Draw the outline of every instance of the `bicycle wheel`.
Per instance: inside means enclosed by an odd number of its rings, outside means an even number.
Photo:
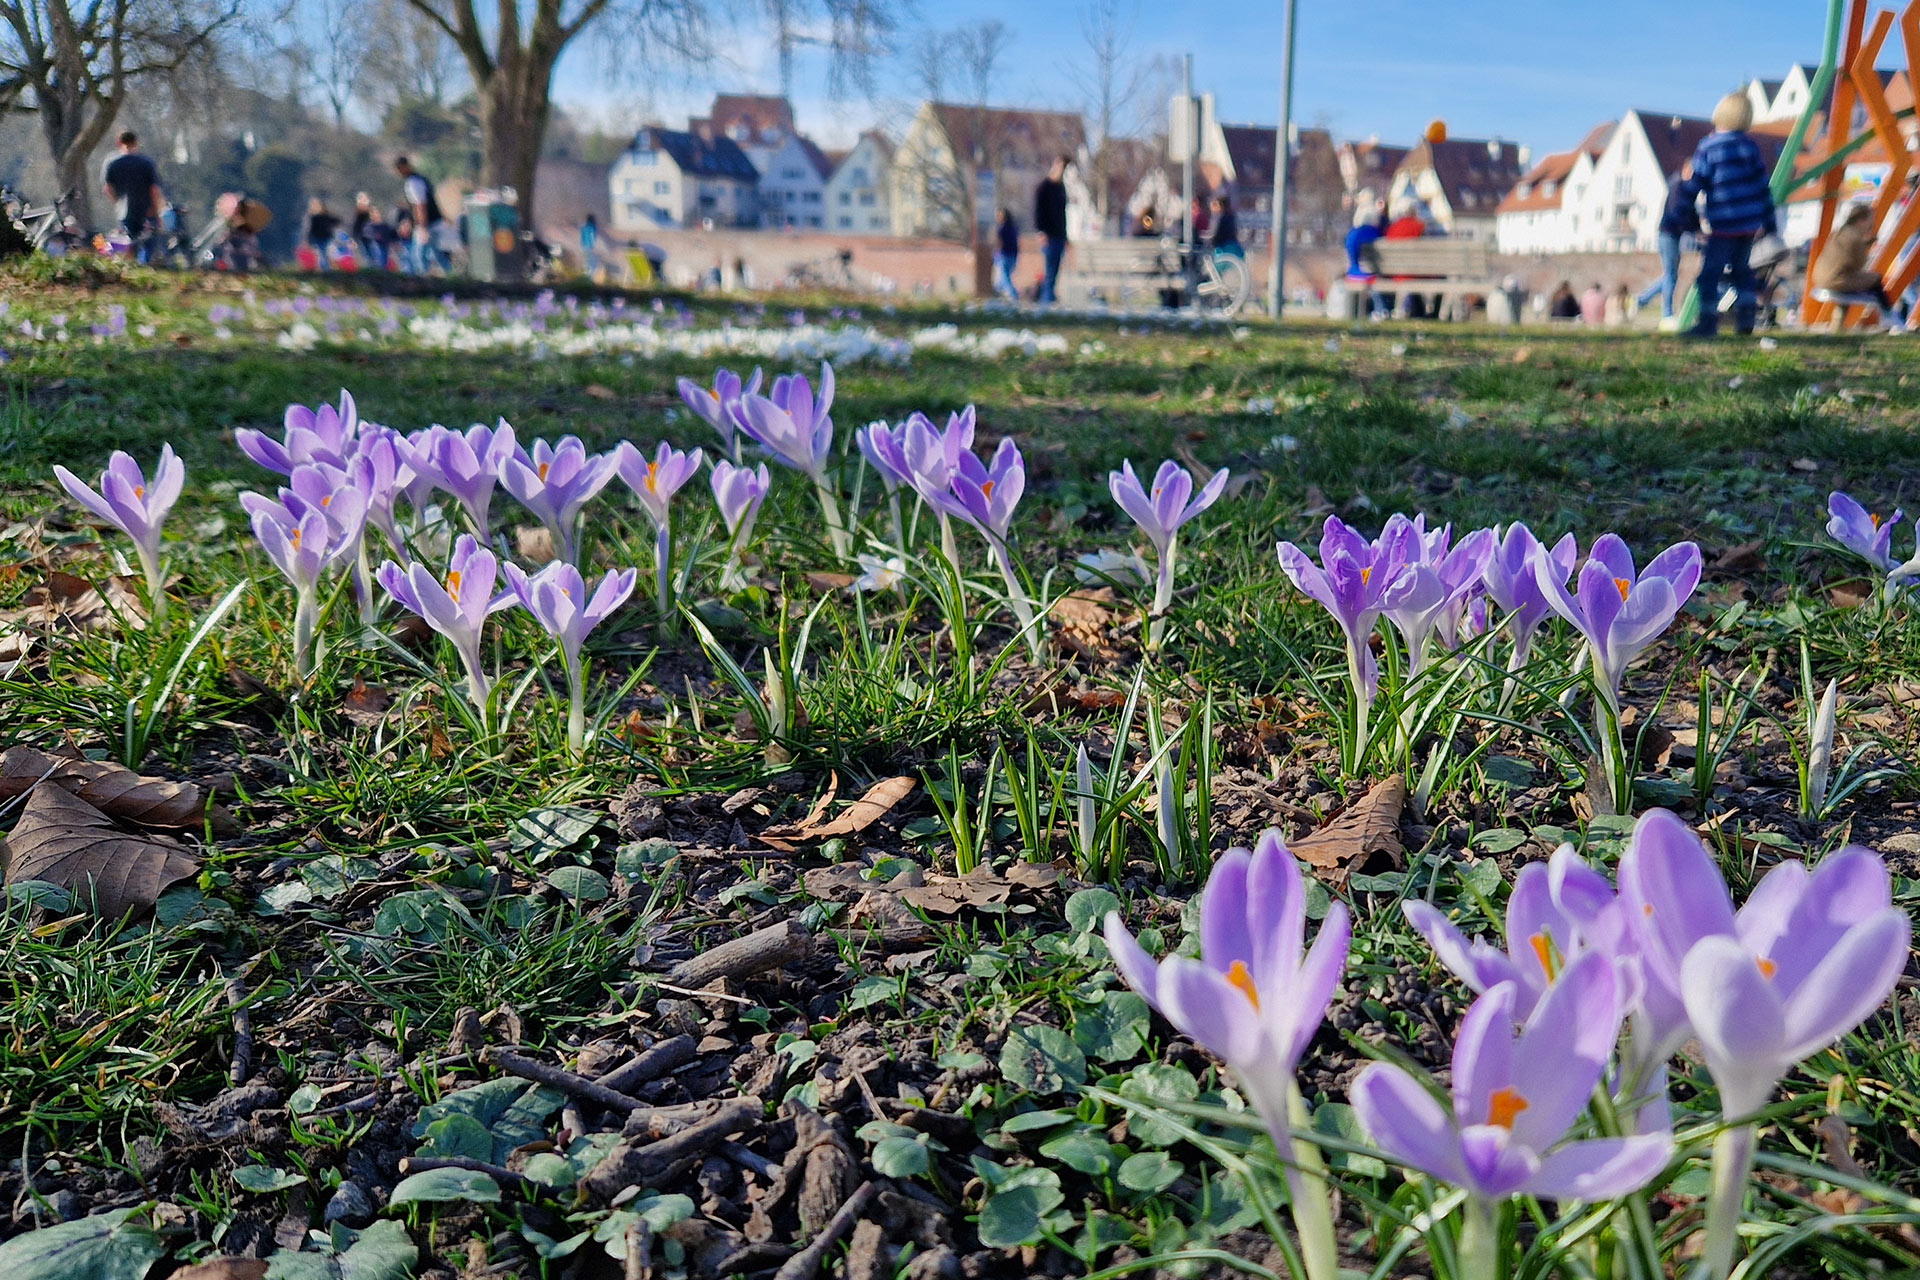
[[[1234,254],[1218,253],[1210,259],[1211,270],[1205,270],[1196,290],[1200,304],[1204,309],[1224,315],[1236,315],[1251,296],[1252,284],[1251,274],[1244,259]]]

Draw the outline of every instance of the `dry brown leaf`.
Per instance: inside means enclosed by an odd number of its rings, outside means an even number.
[[[198,874],[200,863],[171,842],[123,833],[98,809],[53,783],[41,783],[29,793],[22,815],[7,840],[5,884],[38,879],[72,892],[76,905],[90,904],[102,916],[114,920],[131,912],[148,910],[169,886]]]
[[[171,1280],[263,1280],[267,1273],[268,1262],[264,1259],[237,1257],[222,1257],[201,1262],[173,1273]]]
[[[1866,604],[1872,592],[1866,584],[1855,581],[1848,581],[1827,588],[1827,595],[1831,604],[1838,608],[1858,608]]]
[[[353,686],[343,698],[341,712],[349,722],[364,728],[377,727],[389,719],[392,709],[392,696],[386,687],[368,684],[362,675],[355,674]]]
[[[54,755],[25,746],[14,746],[0,753],[0,804],[10,801],[45,780],[65,789],[111,817],[140,825],[167,828],[199,828],[207,818],[209,807],[206,795],[199,785],[143,776],[115,763]]]
[[[128,625],[137,630],[145,629],[146,613],[132,579],[110,576],[97,586],[73,574],[52,569],[45,580],[28,589],[20,608],[0,611],[0,631],[28,630],[51,631],[56,629],[95,631]]]
[[[935,876],[927,884],[900,890],[897,897],[908,906],[939,915],[954,915],[966,908],[974,908],[1007,903],[1014,886],[999,877],[987,868],[977,868],[975,872],[963,877]]]
[[[590,383],[585,386],[584,391],[589,397],[601,400],[610,401],[617,398],[617,393],[611,388],[599,383]]]
[[[856,834],[869,826],[890,811],[910,794],[917,782],[911,777],[899,776],[883,779],[831,820],[824,820],[827,803],[831,801],[837,782],[837,774],[828,792],[801,823],[767,829],[755,838],[771,847],[793,853],[798,843]]]
[[[1397,868],[1404,863],[1404,850],[1397,830],[1407,794],[1403,778],[1398,773],[1378,783],[1339,816],[1308,836],[1288,843],[1291,851],[1321,872],[1336,888],[1373,856],[1384,856]]]
[[[1713,566],[1716,570],[1737,573],[1744,573],[1757,571],[1765,567],[1763,552],[1764,540],[1754,540],[1725,548],[1715,558]]]
[[[555,560],[557,556],[551,533],[543,526],[520,526],[515,529],[515,541],[518,558],[537,564],[544,564]]]
[[[838,572],[814,571],[805,575],[807,581],[814,590],[829,593],[850,587],[856,579],[853,575]]]

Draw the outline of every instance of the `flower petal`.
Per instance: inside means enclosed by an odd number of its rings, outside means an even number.
[[[1658,1175],[1671,1157],[1674,1143],[1668,1134],[1622,1137],[1570,1142],[1547,1155],[1523,1188],[1527,1194],[1549,1198],[1594,1201],[1614,1199],[1640,1189]]]
[[[1452,1118],[1432,1094],[1400,1067],[1377,1061],[1362,1069],[1350,1089],[1350,1099],[1362,1125],[1375,1144],[1393,1160],[1445,1181],[1458,1184],[1466,1181],[1459,1140]]]

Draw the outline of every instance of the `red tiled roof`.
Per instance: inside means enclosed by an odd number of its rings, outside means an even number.
[[[1562,185],[1579,158],[1581,150],[1550,154],[1535,165],[1495,209],[1498,214],[1557,209],[1562,205]]]
[[[1401,170],[1431,168],[1454,216],[1484,217],[1490,215],[1522,177],[1518,144],[1495,140],[1449,139],[1439,142],[1424,142],[1413,148]]]
[[[970,167],[977,151],[982,159],[992,157],[999,164],[1025,168],[1045,169],[1056,155],[1074,155],[1086,141],[1082,119],[1077,113],[988,107],[936,102],[929,104],[962,167]]]

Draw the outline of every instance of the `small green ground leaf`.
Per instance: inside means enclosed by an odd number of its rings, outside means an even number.
[[[1121,1164],[1117,1177],[1122,1186],[1142,1194],[1151,1195],[1164,1191],[1184,1174],[1184,1166],[1161,1151],[1140,1153],[1130,1156]]]
[[[1066,921],[1075,932],[1083,933],[1100,930],[1108,912],[1121,910],[1122,904],[1118,896],[1108,890],[1100,888],[1089,888],[1077,891],[1068,898],[1064,908]]]
[[[272,1167],[264,1164],[250,1164],[234,1169],[232,1176],[233,1182],[243,1190],[255,1194],[269,1194],[304,1184],[307,1180],[305,1175]]]
[[[1018,1171],[989,1196],[982,1206],[976,1229],[982,1244],[990,1248],[1012,1248],[1038,1242],[1046,1219],[1065,1199],[1057,1175],[1048,1170],[1024,1169]]]
[[[1086,1081],[1086,1058],[1082,1051],[1064,1031],[1044,1024],[1015,1027],[1008,1035],[1000,1062],[1001,1073],[1008,1082],[1028,1092],[1044,1096],[1081,1086]]]
[[[1143,1051],[1150,1024],[1149,1010],[1145,1000],[1131,991],[1109,990],[1099,1003],[1083,1007],[1076,1013],[1072,1037],[1088,1058],[1104,1062],[1124,1062],[1133,1059]]]
[[[538,861],[580,845],[606,820],[604,813],[577,806],[563,805],[537,810],[517,820],[510,829],[509,836],[512,849]]]
[[[1167,1103],[1192,1103],[1199,1095],[1199,1083],[1185,1068],[1171,1064],[1147,1064],[1138,1068],[1120,1085],[1118,1092],[1122,1097],[1151,1106],[1160,1106]],[[1140,1142],[1150,1146],[1165,1147],[1181,1140],[1180,1132],[1171,1124],[1142,1111],[1129,1110],[1129,1132]]]
[[[395,1208],[412,1203],[497,1203],[501,1198],[500,1187],[489,1174],[473,1170],[446,1168],[428,1170],[408,1176],[395,1187],[388,1205]]]
[[[591,868],[576,866],[562,866],[549,873],[546,878],[548,883],[569,899],[581,902],[594,902],[603,901],[611,895],[611,885],[607,878]]]
[[[874,1170],[883,1176],[902,1179],[917,1177],[927,1172],[930,1164],[929,1152],[925,1145],[913,1138],[889,1136],[876,1143],[870,1158]]]
[[[397,1221],[381,1220],[359,1232],[337,1225],[333,1229],[334,1251],[327,1253],[277,1251],[269,1261],[266,1280],[404,1280],[414,1274],[420,1251],[405,1227]]]
[[[0,1277],[57,1277],[61,1280],[140,1280],[167,1251],[143,1214],[134,1209],[123,1209],[42,1228],[0,1243]]]
[[[1113,1149],[1100,1132],[1089,1127],[1083,1127],[1057,1136],[1042,1144],[1039,1150],[1041,1155],[1089,1176],[1104,1175],[1114,1164]]]

